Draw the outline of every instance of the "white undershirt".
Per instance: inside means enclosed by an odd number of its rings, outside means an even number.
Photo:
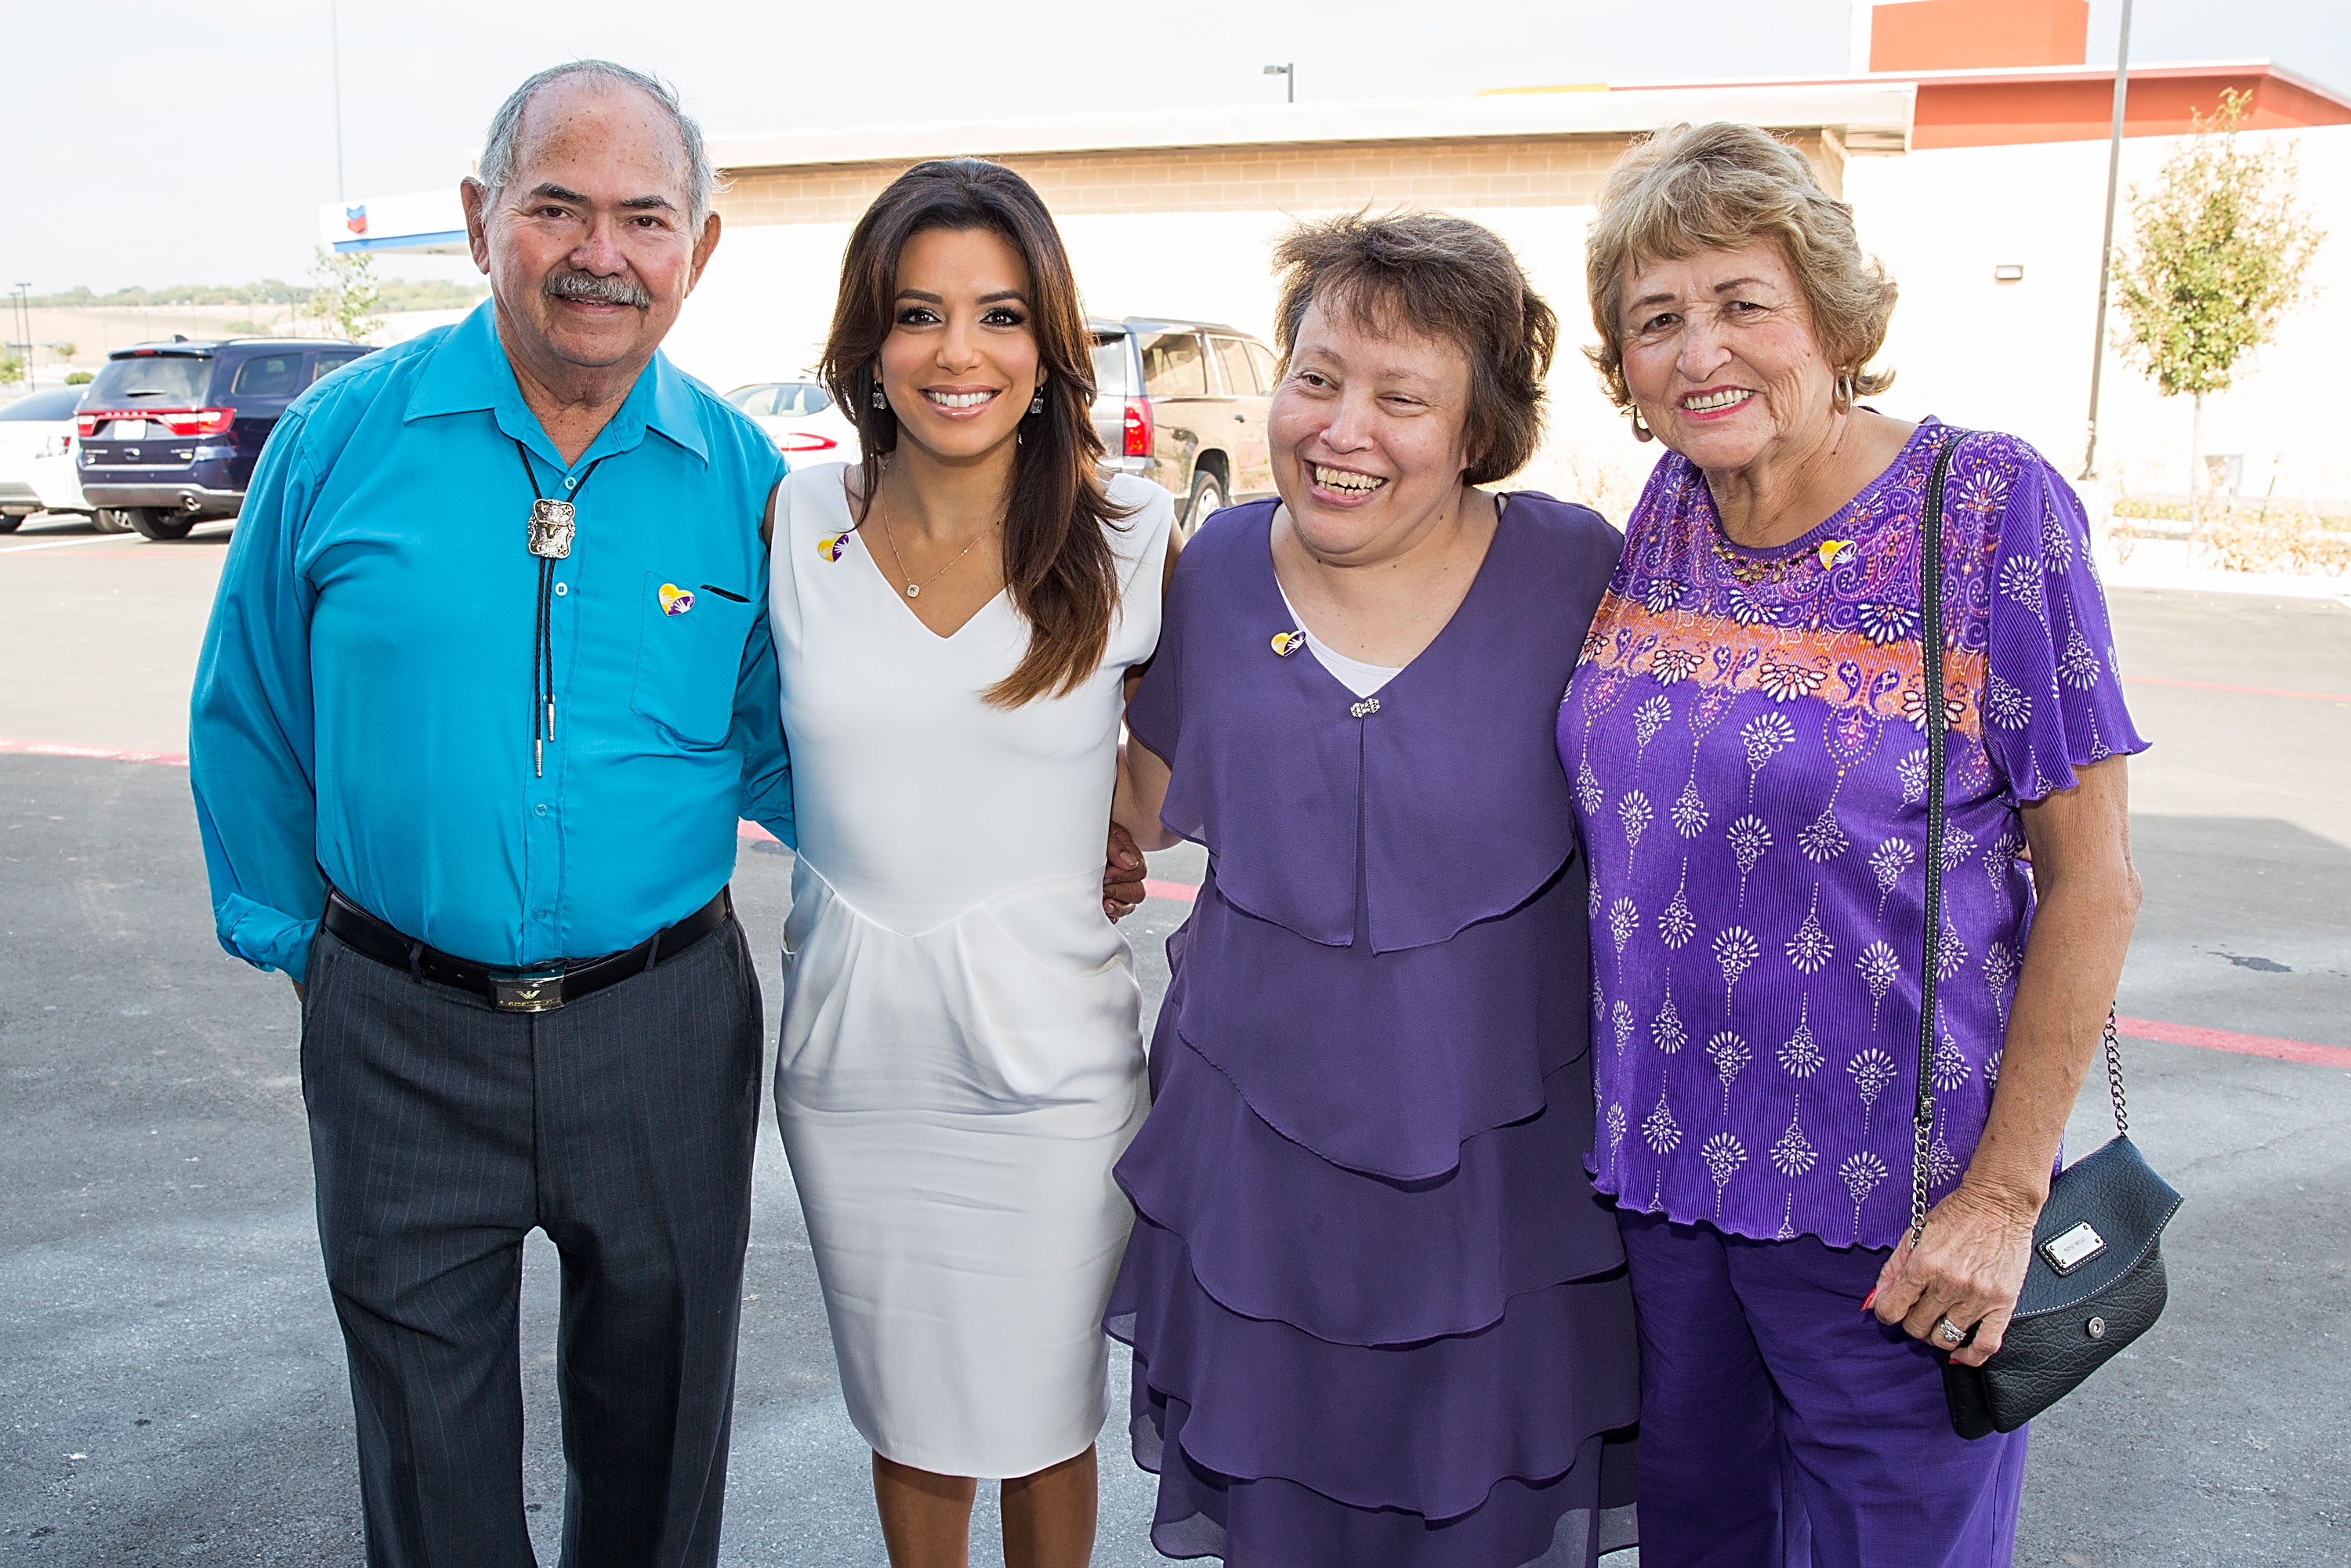
[[[1354,659],[1334,650],[1308,628],[1277,580],[1277,587],[1294,625],[1304,633],[1307,646],[1322,665],[1359,697],[1369,697],[1400,673],[1403,666],[1383,666]]]

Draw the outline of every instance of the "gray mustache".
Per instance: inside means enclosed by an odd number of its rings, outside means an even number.
[[[548,277],[542,287],[543,294],[549,298],[610,305],[625,305],[645,310],[653,302],[650,293],[641,286],[625,278],[600,277],[567,272]]]

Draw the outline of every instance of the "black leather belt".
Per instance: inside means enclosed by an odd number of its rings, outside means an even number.
[[[409,971],[417,977],[481,996],[502,1011],[546,1012],[649,970],[682,952],[719,927],[732,915],[730,888],[723,887],[706,905],[630,949],[590,959],[555,961],[524,969],[494,967],[445,954],[411,938],[330,889],[321,924],[351,949],[387,966]]]

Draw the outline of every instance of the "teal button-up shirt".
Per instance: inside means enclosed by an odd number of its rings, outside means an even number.
[[[567,467],[523,401],[486,302],[463,322],[367,357],[308,390],[278,423],[256,468],[228,556],[195,678],[190,747],[192,778],[220,940],[231,954],[301,978],[329,882],[362,907],[430,946],[487,965],[518,967],[626,949],[705,904],[731,874],[740,815],[791,841],[789,777],[779,720],[761,517],[785,465],[758,427],[657,353],[594,444]],[[534,772],[532,691],[539,563],[526,549],[533,497],[517,442],[544,496],[576,502],[577,536],[551,575],[555,737]]]

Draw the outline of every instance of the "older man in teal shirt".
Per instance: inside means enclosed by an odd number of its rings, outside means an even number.
[[[350,1354],[371,1564],[527,1565],[517,1326],[522,1239],[542,1228],[562,1253],[566,1564],[710,1564],[718,1546],[763,1030],[755,968],[726,894],[742,814],[790,840],[790,802],[768,629],[765,508],[783,465],[759,430],[656,350],[720,235],[700,133],[663,85],[613,65],[583,61],[532,78],[501,108],[465,197],[471,242],[494,298],[463,322],[366,358],[308,392],[274,432],[242,513],[197,674],[191,767],[221,941],[235,956],[288,974],[304,992],[303,1071],[327,1271]]]

